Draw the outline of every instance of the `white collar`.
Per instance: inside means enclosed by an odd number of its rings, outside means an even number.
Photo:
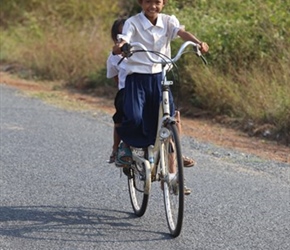
[[[153,26],[154,26],[148,19],[145,15],[145,14],[143,10],[140,14],[140,18],[142,26],[143,26],[144,30],[146,30],[152,27]],[[160,14],[158,14],[157,21],[155,27],[164,28],[164,25],[160,16]]]

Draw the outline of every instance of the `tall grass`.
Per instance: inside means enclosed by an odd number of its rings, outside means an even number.
[[[290,5],[281,0],[236,0],[206,1],[170,0],[163,12],[176,15],[180,21],[187,29],[201,39],[208,42],[210,46],[210,53],[206,56],[209,62],[209,66],[205,67],[194,57],[189,55],[182,58],[179,64],[179,69],[182,80],[180,92],[182,96],[183,106],[204,108],[214,115],[225,115],[243,120],[250,120],[258,124],[268,123],[274,126],[286,138],[290,138],[290,75],[289,71],[290,51]],[[112,42],[110,38],[110,27],[115,18],[124,14],[133,14],[140,9],[136,1],[90,0],[85,1],[73,0],[11,0],[1,2],[0,15],[0,58],[1,62],[16,63],[33,70],[35,76],[45,79],[62,79],[69,85],[83,88],[102,85],[107,82],[104,74],[107,56],[112,46]],[[174,54],[182,41],[178,40],[172,43]]]
[[[3,48],[2,60],[9,57],[9,61],[14,61],[34,71],[35,75],[44,79],[57,80],[64,80],[70,84],[75,84],[80,78],[89,75],[93,72],[101,69],[105,64],[100,64],[100,62],[105,62],[108,51],[98,46],[96,41],[101,44],[106,44],[109,40],[97,33],[95,27],[87,27],[86,29],[70,31],[62,27],[59,27],[51,31],[47,30],[41,30],[41,35],[37,37],[27,33],[25,37],[21,29],[13,30],[5,39],[6,42],[1,45],[1,52]],[[10,50],[9,55],[3,54]],[[14,42],[18,39],[18,43]]]
[[[1,35],[0,40],[1,49],[0,60],[5,61],[16,62],[34,71],[35,75],[44,79],[57,80],[62,79],[70,85],[77,85],[84,84],[81,79],[86,79],[105,66],[105,62],[110,49],[107,44],[111,44],[108,24],[113,18],[118,9],[116,3],[107,6],[106,1],[81,1],[75,0],[61,1],[57,0],[45,1],[28,1],[12,0],[5,3],[0,12],[1,27],[0,28]]]
[[[276,128],[272,133],[272,137],[283,135],[286,142],[290,143],[290,73],[289,69],[290,55],[290,18],[287,13],[290,9],[290,5],[285,5],[284,1],[267,0],[263,1],[242,1],[238,0],[208,1],[197,1],[191,2],[185,1],[175,1],[167,10],[176,14],[180,21],[184,26],[210,45],[210,52],[207,58],[210,64],[208,68],[201,67],[194,58],[186,58],[183,62],[180,69],[184,84],[183,91],[185,97],[194,106],[198,106],[209,111],[215,115],[225,115],[238,118],[244,122],[253,121],[257,124],[269,124]],[[180,42],[175,44],[175,49],[179,46]]]

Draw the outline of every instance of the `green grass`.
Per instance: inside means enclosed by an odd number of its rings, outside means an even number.
[[[185,28],[210,45],[210,52],[206,57],[210,64],[206,68],[195,56],[187,55],[179,62],[180,84],[181,106],[203,108],[213,115],[224,115],[244,121],[251,121],[258,125],[267,124],[273,125],[275,134],[284,137],[284,141],[290,141],[290,75],[289,71],[290,51],[290,18],[288,14],[290,10],[290,6],[283,1],[266,0],[248,1],[235,0],[205,1],[170,0],[168,5],[164,8],[164,12],[176,15]],[[111,25],[115,18],[125,13],[135,13],[139,8],[135,1],[89,0],[85,1],[71,0],[64,1],[58,0],[15,0],[5,1],[1,0],[0,15],[0,62],[5,63],[16,63],[34,73],[28,76],[43,79],[64,81],[67,85],[82,89],[99,87],[112,84],[105,77],[106,58],[112,47],[110,32]],[[174,53],[182,42],[178,39],[171,44]]]

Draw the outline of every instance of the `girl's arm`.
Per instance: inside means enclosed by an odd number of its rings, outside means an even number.
[[[118,85],[119,79],[118,80],[118,75],[117,75],[113,77],[114,80],[117,85]]]
[[[208,52],[209,48],[208,44],[204,42],[201,41],[192,34],[191,33],[186,31],[182,29],[180,29],[177,33],[177,35],[181,37],[184,41],[191,41],[200,45],[201,52],[204,53]]]

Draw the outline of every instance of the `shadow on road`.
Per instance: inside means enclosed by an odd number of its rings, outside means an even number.
[[[18,207],[0,207],[0,236],[12,238],[24,238],[38,240],[84,241],[99,242],[127,242],[153,240],[161,240],[171,238],[167,233],[152,231],[150,227],[144,228],[138,217],[131,213],[115,210],[80,207],[37,206],[20,206]]]

